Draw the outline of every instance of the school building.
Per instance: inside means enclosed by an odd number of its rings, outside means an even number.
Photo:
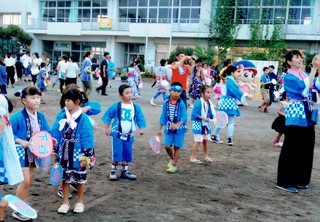
[[[151,68],[159,65],[160,59],[167,58],[171,51],[177,46],[194,47],[198,45],[206,48],[209,34],[208,24],[215,12],[214,6],[218,0],[12,0],[4,2],[0,10],[0,26],[4,27],[10,24],[18,25],[34,37],[30,52],[38,52],[43,56],[48,56],[54,61],[58,61],[62,54],[74,55],[81,64],[85,51],[92,51],[94,55],[94,62],[98,64],[101,60],[104,51],[110,52],[113,61],[120,67],[130,64],[134,57],[140,56],[144,58],[146,66]],[[320,1],[314,0],[261,0],[258,6],[260,14],[268,17],[261,23],[270,25],[270,31],[272,31],[272,25],[282,17],[287,25],[286,32],[286,39],[289,47],[302,49],[312,53],[320,51]],[[254,17],[254,11],[257,7],[257,0],[240,0],[239,10],[235,10],[233,14],[240,13],[240,26],[237,36],[237,45],[233,57],[239,57],[248,52],[248,41],[250,37],[249,23]]]

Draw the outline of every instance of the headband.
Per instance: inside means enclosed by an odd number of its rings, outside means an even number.
[[[170,88],[171,92],[172,91],[182,92],[182,87],[178,85],[172,85]]]

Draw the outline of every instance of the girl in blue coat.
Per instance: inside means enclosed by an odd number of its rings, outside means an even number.
[[[190,162],[195,163],[203,163],[199,160],[195,158],[199,147],[201,143],[203,143],[204,157],[205,162],[212,162],[212,159],[208,155],[208,149],[207,142],[210,138],[211,131],[210,120],[213,120],[215,113],[214,106],[210,100],[213,93],[213,90],[211,86],[202,86],[201,91],[201,99],[196,101],[193,108],[191,115],[192,125],[192,132],[194,135],[194,143],[190,158]]]
[[[227,134],[228,136],[228,140],[227,144],[230,146],[234,145],[233,144],[234,122],[234,117],[236,116],[240,116],[240,111],[237,104],[237,100],[239,100],[242,104],[245,103],[246,99],[251,99],[253,96],[249,94],[242,92],[237,84],[235,80],[235,78],[238,74],[237,69],[236,67],[231,65],[227,67],[226,71],[224,72],[226,76],[226,95],[222,97],[220,99],[218,107],[219,111],[223,111],[227,113],[228,117],[228,130]],[[222,143],[224,142],[220,140],[219,135],[221,128],[217,127],[216,127],[214,132],[211,137],[212,141],[215,143]]]
[[[87,180],[87,164],[91,169],[95,162],[93,129],[89,119],[82,111],[80,106],[82,99],[82,93],[77,89],[71,88],[64,91],[63,97],[65,102],[65,106],[63,111],[59,113],[52,127],[52,135],[58,142],[58,143],[54,151],[60,164],[63,169],[62,187],[63,195],[63,203],[58,210],[58,213],[66,214],[70,208],[69,201],[69,189],[71,183],[76,183],[78,196],[73,212],[78,213],[84,213],[84,205],[83,203],[85,184]]]

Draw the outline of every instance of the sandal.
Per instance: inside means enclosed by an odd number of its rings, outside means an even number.
[[[70,207],[70,205],[66,204],[62,204],[58,210],[58,213],[65,214],[69,211]]]
[[[201,164],[202,162],[200,160],[196,159],[190,159],[190,162],[193,163]]]
[[[73,211],[75,213],[83,213],[84,211],[84,204],[80,203],[76,203],[75,207]]]
[[[214,161],[210,158],[208,157],[204,159],[204,161],[210,163],[208,162],[212,162]]]

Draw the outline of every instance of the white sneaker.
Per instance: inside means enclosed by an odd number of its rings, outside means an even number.
[[[282,142],[278,142],[273,145],[277,147],[282,147],[283,145],[283,143]]]
[[[153,99],[152,98],[149,102],[152,106],[156,106],[156,104],[155,104]]]
[[[111,170],[109,177],[109,180],[114,181],[118,179],[117,177],[116,170]]]

